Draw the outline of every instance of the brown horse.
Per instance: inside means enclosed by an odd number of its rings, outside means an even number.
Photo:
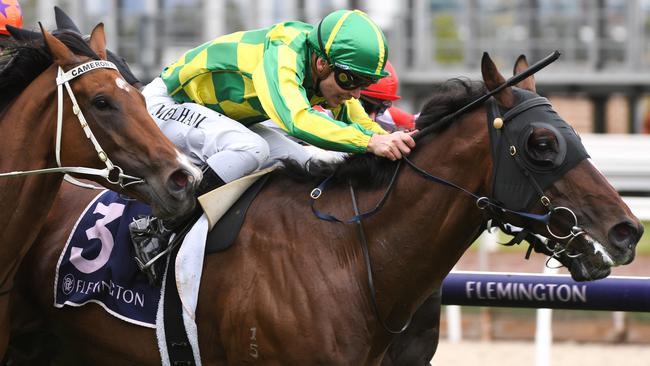
[[[490,104],[439,125],[436,121],[505,81],[488,56],[482,59],[483,84],[452,80],[425,106],[417,125],[423,132],[410,158],[419,171],[403,165],[381,210],[362,221],[373,269],[376,294],[369,291],[364,253],[355,225],[323,222],[312,215],[308,198],[314,181],[300,182],[276,173],[250,208],[235,245],[227,251],[206,257],[196,319],[203,365],[259,364],[264,365],[379,365],[394,337],[383,325],[398,330],[436,289],[486,223],[488,216],[520,226],[542,236],[560,236],[539,249],[557,257],[579,281],[608,276],[611,266],[629,263],[633,259],[635,246],[643,227],[600,173],[578,152],[582,146],[567,143],[570,126],[560,132],[548,123],[562,119],[534,93],[534,79],[526,79],[516,88],[504,88]],[[52,286],[57,259],[77,216],[96,193],[64,186],[34,247],[25,260],[19,276],[25,301],[16,303],[17,314],[32,304],[89,365],[154,365],[160,363],[154,331],[120,321],[93,304],[77,308],[52,309]],[[511,182],[512,176],[493,177],[492,125],[485,116],[490,108],[517,115],[510,123],[526,129],[512,137],[523,144],[519,156],[536,165],[530,169],[542,171],[541,180],[528,187],[543,197],[524,204],[538,216],[519,213],[496,205],[499,201],[471,198],[465,192],[422,179],[428,172],[486,198],[499,191],[502,178]],[[318,210],[341,218],[354,215],[348,182],[355,187],[361,209],[370,209],[380,200],[396,167],[394,163],[368,156],[356,156],[339,166],[330,187],[316,204]],[[548,222],[539,219],[550,210],[555,219]],[[516,155],[513,147],[497,145],[498,149]],[[535,190],[541,184],[543,193]]]
[[[0,354],[4,354],[9,334],[9,294],[16,270],[41,228],[62,182],[64,172],[69,172],[150,203],[159,216],[170,217],[190,212],[194,207],[193,190],[201,175],[160,131],[147,113],[142,95],[127,84],[106,59],[104,29],[100,23],[93,31],[88,45],[82,38],[69,35],[57,38],[43,31],[44,42],[37,44],[22,44],[13,49],[13,57],[0,72],[0,209],[0,290],[4,296],[0,297]]]

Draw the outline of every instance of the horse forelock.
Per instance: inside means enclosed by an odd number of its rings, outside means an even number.
[[[22,91],[53,63],[52,57],[47,47],[43,41],[32,41],[28,42],[19,42],[4,51],[10,56],[0,64],[0,110],[4,110],[12,100],[18,96]],[[97,60],[99,57],[80,36],[70,32],[62,32],[54,35],[61,41],[75,54]]]
[[[295,163],[285,163],[284,173],[296,180],[304,181],[317,182],[331,176],[332,181],[342,183],[351,182],[355,187],[372,189],[388,184],[393,174],[396,163],[369,153],[351,155],[342,162],[332,163],[312,162],[309,166],[309,171]],[[443,131],[460,118],[452,119],[439,124],[443,117],[458,110],[486,93],[486,89],[483,82],[474,81],[464,78],[453,78],[434,88],[433,93],[423,107],[416,123],[417,129],[421,130],[430,126],[434,127],[427,129],[426,136]],[[427,142],[420,139],[421,144]]]

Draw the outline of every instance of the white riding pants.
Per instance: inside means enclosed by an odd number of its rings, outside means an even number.
[[[239,122],[206,107],[193,103],[178,103],[169,96],[165,85],[161,78],[156,78],[143,89],[148,111],[166,136],[197,165],[208,164],[226,183],[277,163],[282,159],[292,159],[306,167],[310,159],[310,154],[299,144],[261,124],[256,124],[248,128]]]

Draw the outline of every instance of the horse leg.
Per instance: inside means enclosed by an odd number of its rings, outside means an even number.
[[[418,309],[414,315],[411,324],[403,333],[396,336],[388,350],[381,365],[384,366],[418,366],[429,365],[432,358],[437,348],[439,337],[439,324],[441,308],[441,290],[436,290]]]

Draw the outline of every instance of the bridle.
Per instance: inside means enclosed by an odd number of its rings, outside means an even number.
[[[52,173],[74,173],[99,176],[107,180],[109,183],[118,185],[123,188],[133,184],[144,183],[144,179],[125,174],[123,173],[123,169],[112,162],[95,137],[82,112],[71,88],[69,82],[77,77],[96,69],[103,68],[113,69],[117,71],[117,68],[112,62],[103,60],[93,60],[77,66],[66,72],[59,66],[56,80],[57,86],[57,126],[55,152],[58,167],[24,171],[16,171],[5,173],[0,173],[0,178],[5,177],[12,177]],[[64,86],[71,100],[73,112],[76,116],[87,137],[93,145],[97,153],[98,158],[105,164],[106,169],[98,169],[83,167],[62,167],[60,158],[63,115],[63,88]],[[13,286],[12,284],[8,289],[0,291],[0,297],[9,294]],[[0,282],[0,288],[4,287],[8,281],[10,276],[8,276]],[[85,184],[72,179],[72,184]],[[16,260],[12,266],[17,266],[20,262]],[[125,180],[132,180],[126,183]]]
[[[96,69],[104,68],[118,70],[115,64],[109,61],[103,60],[94,60],[74,67],[65,73],[62,68],[58,66],[58,72],[56,80],[57,86],[57,124],[55,154],[58,168],[48,168],[25,171],[16,171],[4,173],[0,173],[0,177],[10,177],[52,173],[73,173],[96,176],[102,177],[111,184],[118,185],[123,188],[134,184],[145,183],[144,179],[137,177],[125,174],[120,166],[114,164],[110,159],[97,140],[86,120],[81,110],[69,83],[74,79],[86,73]],[[103,169],[99,169],[84,167],[64,167],[61,163],[61,144],[63,116],[63,90],[64,86],[71,100],[73,113],[76,115],[81,127],[84,131],[87,139],[89,139],[96,151],[98,158],[107,166]]]
[[[541,186],[529,169],[517,158],[517,152],[512,149],[514,145],[510,144],[510,153],[539,196],[540,201],[547,212],[541,215],[507,208],[497,201],[488,197],[478,195],[454,183],[431,174],[422,169],[405,156],[397,162],[386,191],[373,209],[363,213],[359,212],[352,184],[348,183],[355,215],[348,220],[341,220],[331,215],[318,211],[314,206],[315,202],[322,194],[333,177],[333,175],[324,180],[320,185],[312,190],[310,194],[312,211],[318,218],[326,221],[344,223],[356,223],[360,243],[362,248],[367,271],[371,302],[375,315],[381,324],[384,330],[391,334],[399,334],[408,328],[412,319],[412,315],[399,330],[395,330],[388,326],[380,314],[376,299],[376,292],[373,279],[373,272],[366,238],[362,224],[362,220],[372,216],[382,208],[395,185],[396,179],[404,162],[420,176],[430,181],[457,189],[473,198],[477,207],[486,212],[489,218],[494,221],[508,233],[516,236],[508,245],[518,244],[525,239],[531,244],[526,255],[528,257],[533,248],[547,253],[552,257],[559,258],[563,255],[573,258],[580,255],[569,254],[566,248],[573,240],[587,233],[578,226],[577,215],[569,208],[560,206],[554,207],[548,197],[544,195]],[[502,85],[453,113],[442,120],[452,119],[469,110],[482,104],[495,94],[507,87],[516,84],[556,60],[559,56],[559,52],[555,52],[507,81]],[[503,223],[503,217],[508,214],[517,216],[527,221],[540,222],[544,224],[552,240],[537,235],[523,228],[519,231],[508,230],[507,224]],[[501,123],[514,119],[518,116],[532,109],[550,105],[547,99],[542,97],[537,97],[523,102],[517,105],[504,114]],[[568,212],[575,222],[567,235],[556,234],[550,229],[551,216],[561,212]],[[488,117],[488,128],[500,129],[495,122],[491,124]],[[565,247],[554,240],[569,239]],[[424,128],[420,134],[421,135],[429,128]]]

